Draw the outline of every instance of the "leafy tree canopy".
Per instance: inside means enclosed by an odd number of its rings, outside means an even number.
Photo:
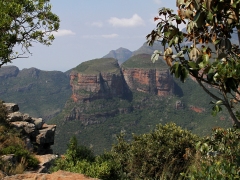
[[[237,33],[240,39],[240,32],[239,11],[240,1],[236,0],[176,0],[176,3],[178,10],[176,14],[171,9],[163,8],[159,10],[159,15],[153,19],[158,22],[156,29],[146,36],[150,46],[156,41],[160,41],[164,47],[164,53],[156,50],[152,56],[152,61],[155,62],[161,55],[170,68],[171,73],[173,74],[183,82],[185,81],[188,75],[194,77],[198,83],[214,100],[212,110],[214,116],[221,110],[221,106],[225,106],[237,127],[240,127],[240,123],[238,117],[238,112],[234,111],[234,107],[239,101],[240,64],[240,55],[239,46],[232,44],[230,40],[232,37],[233,33]],[[208,86],[219,90],[219,94],[214,94]],[[185,29],[181,30],[180,25],[185,25]]]
[[[17,58],[23,58],[25,53],[30,53],[29,49],[32,45],[33,42],[39,42],[45,45],[50,45],[54,38],[54,36],[50,33],[59,29],[59,20],[58,16],[51,12],[51,5],[49,4],[50,0],[0,0],[0,67],[4,64],[8,63]],[[17,44],[21,48],[21,52],[17,52],[13,49]]]

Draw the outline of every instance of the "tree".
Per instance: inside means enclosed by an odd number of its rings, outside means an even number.
[[[45,45],[50,45],[54,38],[54,36],[50,33],[59,29],[59,20],[58,16],[51,12],[51,5],[49,4],[50,0],[1,0],[0,3],[0,67],[4,64],[8,63],[17,58],[24,58],[24,54],[30,53],[29,49],[32,45],[33,42],[38,42]],[[21,48],[21,52],[17,52],[14,48],[17,44]]]
[[[161,55],[170,68],[170,72],[177,78],[184,82],[189,75],[195,78],[197,82],[204,90],[208,94],[214,99],[212,110],[212,114],[215,115],[222,110],[222,106],[225,106],[234,122],[234,124],[240,129],[239,112],[235,111],[234,108],[240,101],[239,95],[240,95],[239,87],[240,77],[240,51],[239,46],[233,45],[230,40],[235,32],[236,33],[240,43],[240,29],[239,14],[240,0],[176,0],[176,4],[179,10],[174,15],[173,10],[166,8],[159,9],[159,16],[154,18],[158,23],[155,29],[147,36],[147,40],[150,46],[156,41],[160,41],[164,48],[164,52],[155,51],[151,58],[154,63]],[[180,25],[186,25],[183,30],[180,29]],[[218,90],[217,94],[212,91],[213,89]]]

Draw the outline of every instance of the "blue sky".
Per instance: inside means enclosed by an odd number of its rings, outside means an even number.
[[[114,50],[123,47],[133,51],[139,48],[145,41],[145,37],[155,26],[153,19],[157,14],[159,7],[168,7],[175,10],[175,0],[95,0],[51,0],[52,7],[52,11],[58,15],[61,21],[59,31],[55,33],[55,39],[52,45],[48,47],[36,43],[30,50],[32,53],[29,58],[23,59],[16,59],[9,65],[13,65],[17,66],[21,69],[26,68],[35,67],[42,70],[53,70],[66,71],[78,65],[82,62],[96,58],[100,58],[105,55],[111,50]]]

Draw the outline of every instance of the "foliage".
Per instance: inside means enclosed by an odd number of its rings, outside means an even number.
[[[209,116],[210,110],[207,109],[209,98],[202,89],[196,88],[196,83],[190,80],[183,84],[179,81],[176,80],[175,87],[179,86],[180,92],[176,92],[176,96],[162,97],[157,96],[140,92],[133,92],[133,96],[131,101],[124,100],[119,98],[115,98],[106,100],[96,100],[83,104],[75,104],[69,101],[67,102],[63,112],[50,121],[51,123],[56,124],[58,128],[56,129],[55,142],[53,149],[55,153],[62,153],[66,152],[67,146],[66,146],[71,136],[75,135],[80,142],[86,146],[92,146],[95,153],[100,154],[104,152],[104,150],[110,150],[112,145],[116,140],[116,135],[123,131],[126,133],[126,139],[131,139],[131,133],[140,134],[147,133],[155,128],[156,124],[163,123],[174,122],[178,125],[191,131],[196,134],[203,136],[211,133],[211,128],[216,126],[225,127],[231,127],[232,125],[231,121],[227,114],[224,110],[215,117]],[[92,124],[85,126],[78,120],[68,121],[64,121],[64,118],[69,115],[72,109],[82,107],[85,109],[81,112],[90,119]],[[100,114],[113,111],[120,112],[111,116],[106,116],[94,118],[96,114]],[[175,104],[178,100],[182,101],[184,105],[183,109],[175,110]],[[203,108],[203,113],[197,113],[189,108],[192,106]],[[196,95],[201,98],[196,99]],[[122,109],[122,112],[117,111]]]
[[[186,130],[184,130],[172,123],[164,125],[158,125],[155,130],[147,134],[139,135],[140,136],[133,135],[133,139],[131,142],[127,142],[124,138],[122,133],[118,138],[118,143],[113,146],[112,151],[115,159],[120,165],[120,169],[122,176],[128,179],[179,179],[180,173],[186,170],[192,159],[187,155],[188,151],[195,151],[195,144],[200,138]]]
[[[49,3],[50,0],[2,0],[0,3],[0,15],[1,19],[0,24],[0,67],[4,64],[8,63],[17,58],[22,58],[25,53],[29,53],[29,47],[31,47],[33,42],[38,42],[45,45],[50,45],[54,38],[51,32],[58,30],[60,21],[57,15],[51,12],[51,6]],[[17,45],[23,50],[19,53],[14,50],[14,47]]]
[[[39,70],[35,68],[24,69],[19,71],[17,67],[13,66],[5,66],[0,69],[1,76],[0,79],[0,98],[6,102],[13,102],[17,104],[21,107],[21,112],[30,114],[34,117],[42,117],[46,121],[50,119],[53,116],[60,112],[67,100],[71,95],[71,89],[69,83],[69,77],[62,72],[58,71],[45,71]],[[11,76],[11,72],[17,71],[16,76]]]
[[[0,125],[4,126],[8,126],[9,125],[6,121],[8,114],[7,110],[2,101],[0,101]]]
[[[182,128],[173,123],[169,123],[164,126],[160,124],[154,130],[149,133],[138,135],[133,135],[133,140],[125,140],[125,137],[123,133],[117,136],[117,143],[114,144],[111,151],[105,152],[101,155],[94,157],[94,160],[88,160],[77,154],[78,145],[75,137],[71,138],[66,154],[60,158],[56,160],[55,165],[52,169],[52,171],[63,170],[85,174],[89,176],[107,180],[112,179],[192,179],[190,180],[207,179],[239,179],[240,173],[240,155],[239,151],[240,145],[240,130],[235,128],[226,129],[220,128],[214,128],[211,135],[201,138]],[[84,154],[89,154],[87,153],[81,152]]]
[[[204,138],[204,139],[196,144],[197,151],[195,155],[192,163],[189,169],[186,173],[182,173],[182,175],[189,179],[212,179],[216,180],[221,179],[240,179],[240,155],[239,151],[240,145],[240,133],[239,129],[234,128],[226,129],[220,128],[216,128],[212,130],[212,135]]]
[[[92,150],[84,146],[78,146],[76,137],[75,136],[70,139],[70,140],[66,154],[63,157],[56,160],[55,163],[54,167],[52,167],[51,171],[65,170],[71,172],[82,173],[88,176],[98,178],[105,180],[114,179],[119,179],[117,178],[116,169],[116,165],[111,155],[107,153],[104,154],[100,156],[96,156],[96,157],[93,155]]]
[[[164,47],[164,53],[156,50],[152,56],[152,61],[155,62],[161,55],[163,58],[170,67],[170,71],[184,83],[188,75],[193,76],[201,87],[215,100],[213,103],[213,113],[214,115],[221,110],[221,106],[225,106],[234,122],[240,128],[240,123],[238,120],[234,111],[234,103],[239,103],[239,93],[238,88],[240,80],[239,67],[240,67],[239,54],[239,47],[231,43],[230,39],[235,30],[238,29],[238,35],[240,35],[239,9],[240,1],[204,0],[205,1],[196,0],[177,0],[178,14],[174,14],[172,10],[167,8],[161,8],[159,11],[159,16],[154,19],[160,23],[158,23],[156,29],[147,35],[148,42],[151,46],[156,41],[160,41]],[[206,87],[210,86],[218,90],[219,94],[214,93]],[[180,26],[181,24],[185,24],[185,29],[181,31]],[[210,48],[211,44],[215,45],[214,49]],[[211,59],[215,54],[216,52],[216,57]],[[189,23],[185,23],[187,19]]]
[[[78,159],[79,160],[86,160],[91,162],[95,160],[94,155],[91,149],[86,148],[88,147],[83,146],[79,146],[77,142],[76,136],[73,136],[70,140],[67,151],[66,156],[66,158],[70,161],[72,161],[75,165]]]
[[[101,58],[99,59],[95,59],[88,61],[82,63],[75,68],[72,70],[74,70],[81,73],[86,74],[90,74],[107,73],[116,73],[120,74],[120,71],[118,63],[116,59],[110,58]]]
[[[134,56],[133,56],[122,64],[121,67],[125,69],[126,68],[145,68],[143,69],[147,68],[156,69],[154,68],[159,69],[167,69],[168,67],[163,61],[159,61],[155,63],[156,64],[151,63],[150,58],[151,60],[151,55],[147,54],[139,54]]]
[[[27,169],[28,168],[33,168],[39,165],[37,164],[39,163],[37,159],[33,157],[31,153],[22,146],[14,145],[10,145],[6,147],[1,149],[0,152],[0,154],[14,154],[15,158],[16,156],[17,162],[21,162],[22,158],[26,160]]]

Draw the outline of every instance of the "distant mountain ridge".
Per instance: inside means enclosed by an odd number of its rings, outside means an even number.
[[[71,93],[69,82],[69,77],[64,73],[60,71],[44,71],[34,68],[20,70],[15,66],[3,66],[0,70],[0,99],[6,102],[13,102],[18,104],[21,108],[21,112],[25,112],[29,113],[33,116],[37,117],[41,117],[47,120],[51,118],[60,112]]]
[[[131,57],[132,56],[132,52],[129,50],[125,48],[121,48],[123,47],[116,49],[117,50],[112,50],[106,55],[101,58],[112,58],[117,59],[119,64],[121,64]]]
[[[152,55],[155,49],[156,51],[157,49],[163,51],[163,48],[160,43],[154,43],[153,46],[150,46],[146,43],[144,43],[140,48],[134,51],[133,52],[125,48],[122,48],[122,47],[115,50],[111,50],[108,54],[102,57],[103,58],[113,58],[118,60],[119,65],[120,65],[130,58],[136,55],[143,54],[148,54]]]

